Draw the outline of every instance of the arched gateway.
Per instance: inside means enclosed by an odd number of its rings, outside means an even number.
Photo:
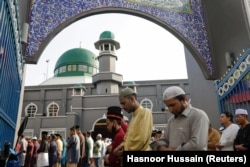
[[[80,19],[97,14],[106,13],[123,13],[138,16],[153,22],[169,31],[179,39],[183,43],[197,63],[202,72],[205,79],[210,80],[216,79],[215,93],[218,97],[219,111],[227,109],[233,112],[236,107],[245,107],[249,108],[249,75],[250,67],[249,58],[250,50],[247,50],[250,44],[249,35],[249,22],[250,18],[249,11],[249,0],[222,0],[218,1],[194,0],[166,0],[162,1],[156,0],[51,0],[30,0],[19,2],[16,0],[0,0],[0,109],[0,129],[2,133],[0,135],[0,150],[3,146],[5,141],[10,141],[14,146],[15,142],[14,139],[20,126],[20,122],[22,110],[23,84],[24,64],[36,64],[43,50],[53,38],[57,34],[72,23]],[[229,65],[225,62],[224,52],[230,52],[230,58]],[[200,104],[203,97],[195,97],[191,99],[195,104],[195,98],[197,99],[196,104]],[[194,90],[197,91],[196,87],[191,85],[190,92]],[[207,88],[206,83],[198,88],[201,89]],[[217,107],[213,108],[210,112],[217,112]],[[212,105],[207,106],[202,104],[210,110]],[[195,78],[194,81],[202,81]],[[211,91],[212,87],[207,89]],[[208,97],[209,101],[213,100]],[[244,53],[240,54],[244,49]],[[190,81],[195,77],[191,77]]]
[[[103,13],[124,13],[138,16],[151,21],[161,26],[175,35],[178,39],[182,41],[192,54],[199,65],[206,79],[214,79],[214,68],[213,57],[211,52],[206,24],[206,20],[204,16],[203,6],[201,1],[184,0],[172,1],[144,0],[90,0],[76,0],[70,1],[64,0],[59,3],[56,1],[44,1],[32,1],[30,8],[30,16],[27,23],[28,27],[27,45],[25,53],[25,59],[27,63],[37,63],[38,60],[41,54],[44,49],[57,33],[72,23],[80,19],[93,15]]]

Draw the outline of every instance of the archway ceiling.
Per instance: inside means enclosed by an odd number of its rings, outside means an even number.
[[[173,1],[167,0],[163,1],[155,0],[37,0],[32,2],[31,10],[30,14],[29,31],[27,46],[25,52],[25,57],[26,63],[36,64],[42,52],[55,35],[60,32],[63,28],[80,19],[91,15],[103,13],[125,13],[142,17],[151,21],[161,26],[171,32],[185,45],[193,55],[200,67],[206,79],[214,79],[215,74],[213,58],[209,41],[207,29],[201,0],[179,0]]]

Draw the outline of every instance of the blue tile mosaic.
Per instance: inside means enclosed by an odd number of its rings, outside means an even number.
[[[80,13],[89,11],[95,9],[110,7],[116,7],[133,10],[150,15],[159,19],[169,25],[181,34],[186,40],[190,42],[200,55],[204,61],[206,65],[210,75],[214,75],[214,69],[211,57],[211,52],[205,22],[201,0],[178,0],[174,1],[170,0],[69,0],[38,0],[33,2],[30,17],[30,25],[27,49],[26,50],[26,56],[34,56],[39,49],[39,47],[46,38],[58,25]]]

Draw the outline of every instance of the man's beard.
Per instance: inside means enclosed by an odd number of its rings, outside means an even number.
[[[116,129],[115,126],[112,126],[111,133],[115,134],[116,133]]]
[[[135,110],[135,108],[133,107],[128,110],[126,111],[129,113],[133,113]]]
[[[174,114],[175,116],[175,118],[179,116],[181,113],[182,115],[182,113],[185,109],[185,107],[182,103],[181,106],[180,112]]]
[[[185,109],[185,108],[183,104],[182,103],[180,115]]]

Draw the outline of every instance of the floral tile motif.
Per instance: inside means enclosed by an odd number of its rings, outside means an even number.
[[[214,74],[214,70],[208,37],[201,0],[175,0],[175,4],[173,0],[101,0],[39,0],[33,2],[30,17],[30,23],[27,49],[26,50],[26,56],[34,56],[39,49],[39,47],[46,38],[58,25],[80,13],[89,11],[97,8],[114,7],[130,9],[151,15],[161,20],[183,35],[186,40],[190,42],[200,55],[206,64],[208,72],[212,75]]]
[[[161,8],[169,10],[178,11],[176,12],[190,13],[192,12],[190,2],[190,0],[174,0],[176,1],[170,0],[126,0],[126,1],[149,6]]]

